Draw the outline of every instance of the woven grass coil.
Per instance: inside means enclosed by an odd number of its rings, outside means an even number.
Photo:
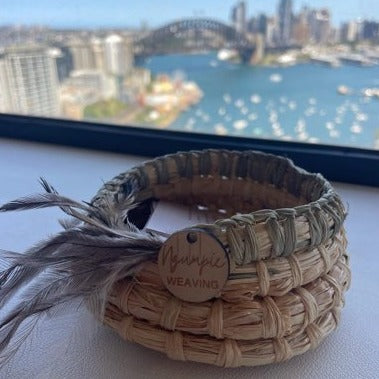
[[[105,323],[114,329],[125,339],[164,353],[171,359],[201,362],[224,367],[252,366],[284,361],[315,347],[337,327],[344,302],[344,294],[350,284],[350,271],[346,247],[347,243],[343,224],[346,214],[342,201],[329,182],[319,174],[311,174],[297,167],[289,159],[253,151],[242,152],[218,150],[206,150],[177,153],[154,159],[118,176],[103,186],[91,202],[98,207],[127,203],[134,210],[128,220],[145,223],[141,205],[152,200],[163,200],[186,205],[220,216],[215,222],[192,226],[215,236],[228,254],[230,269],[226,283],[218,295],[210,300],[197,303],[181,300],[168,291],[162,281],[155,258],[145,263],[135,277],[124,279],[116,283],[109,297],[105,315]]]

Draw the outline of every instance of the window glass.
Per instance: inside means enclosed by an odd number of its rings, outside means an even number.
[[[0,18],[0,112],[107,123],[123,126],[145,127],[238,136],[379,149],[379,15],[379,2],[375,0],[316,1],[288,0],[221,1],[212,0],[172,1],[100,1],[2,0]]]

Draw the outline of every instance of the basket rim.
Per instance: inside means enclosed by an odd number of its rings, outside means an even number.
[[[149,160],[115,177],[103,185],[91,201],[93,206],[105,209],[116,202],[120,206],[137,208],[140,203],[153,198],[157,188],[165,189],[181,180],[200,181],[209,178],[221,177],[231,183],[247,179],[288,192],[297,197],[314,198],[306,203],[292,207],[271,209],[262,209],[221,219],[212,224],[198,224],[193,227],[206,229],[215,235],[228,248],[236,264],[246,264],[254,261],[271,257],[288,256],[301,248],[317,246],[333,236],[340,230],[346,215],[342,201],[330,183],[320,174],[312,174],[297,166],[287,158],[256,151],[233,151],[209,149],[200,151],[179,152]],[[259,240],[260,235],[269,240],[269,247],[264,251]],[[306,229],[304,235],[298,237],[297,232],[302,226]],[[245,238],[249,234],[250,238]]]

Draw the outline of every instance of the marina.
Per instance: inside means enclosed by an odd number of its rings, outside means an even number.
[[[337,58],[333,56],[323,55],[313,55],[310,57],[310,61],[316,63],[327,65],[333,67],[338,67],[340,66],[340,62]]]
[[[162,73],[173,74],[179,71],[186,79],[197,83],[203,94],[202,99],[195,105],[189,108],[167,127],[170,129],[226,135],[243,136],[315,143],[346,145],[368,148],[379,148],[379,101],[377,97],[379,81],[379,66],[375,65],[371,66],[343,64],[337,67],[309,62],[282,67],[249,66],[217,59],[217,53],[208,53],[188,56],[183,54],[152,57],[145,66],[155,74]]]

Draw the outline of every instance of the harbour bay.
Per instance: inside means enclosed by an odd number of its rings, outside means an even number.
[[[331,67],[313,63],[301,63],[286,67],[252,66],[217,60],[217,54],[213,52],[204,54],[185,54],[154,56],[148,59],[143,65],[155,75],[163,73],[195,82],[204,94],[198,103],[179,115],[167,128],[175,130],[265,138],[337,145],[344,145],[367,148],[379,148],[379,98],[363,96],[362,89],[379,87],[379,65],[367,67],[351,65],[342,65],[338,67]],[[339,94],[337,90],[341,85],[350,89],[351,93],[344,95]]]

